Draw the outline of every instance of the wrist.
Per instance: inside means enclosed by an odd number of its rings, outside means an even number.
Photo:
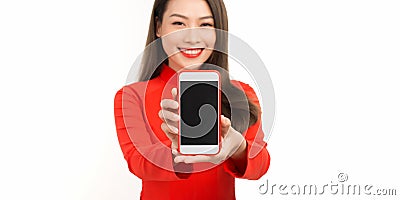
[[[231,158],[236,159],[240,159],[244,157],[246,157],[247,153],[246,148],[247,150],[247,142],[243,137],[243,139],[240,145],[233,155],[232,154]]]

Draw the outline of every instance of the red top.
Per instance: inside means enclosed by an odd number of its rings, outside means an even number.
[[[266,144],[263,140],[264,135],[261,126],[261,111],[259,114],[258,121],[247,129],[243,134],[247,142],[247,164],[245,172],[241,172],[236,168],[233,160],[229,159],[218,165],[210,163],[181,164],[194,171],[193,173],[183,173],[175,172],[174,169],[179,169],[174,164],[170,147],[171,143],[161,128],[162,121],[158,115],[161,99],[172,98],[171,91],[172,87],[177,87],[177,72],[166,65],[162,65],[161,72],[159,76],[151,80],[134,83],[123,87],[115,94],[114,111],[117,134],[120,146],[130,171],[142,180],[142,186],[141,199],[145,200],[164,199],[178,200],[183,199],[205,199],[209,200],[218,199],[231,200],[235,199],[235,185],[234,178],[239,178],[256,180],[265,174],[269,167],[270,159]],[[253,89],[247,84],[232,79],[231,83],[243,90],[250,100],[260,107],[258,99]]]

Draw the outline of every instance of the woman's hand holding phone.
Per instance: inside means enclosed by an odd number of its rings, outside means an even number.
[[[182,162],[186,163],[209,162],[216,164],[218,164],[224,161],[230,157],[234,158],[240,156],[246,150],[247,144],[242,134],[235,130],[231,125],[230,119],[225,117],[226,116],[221,115],[221,134],[222,138],[221,145],[221,149],[219,153],[215,155],[202,155],[188,156],[180,154],[177,150],[178,146],[178,124],[180,117],[178,113],[179,105],[177,101],[177,89],[173,88],[171,91],[173,99],[164,99],[160,101],[161,109],[158,114],[162,121],[161,128],[165,133],[167,137],[171,140],[171,146],[172,152],[175,156],[174,161],[176,163]]]
[[[179,115],[178,114],[179,103],[177,101],[177,89],[173,88],[171,91],[173,99],[162,99],[160,103],[161,107],[161,109],[158,114],[160,118],[163,122],[161,125],[161,129],[164,131],[167,136],[171,141],[171,147],[173,151],[177,149],[178,147],[178,123],[180,119]]]
[[[240,132],[236,131],[232,126],[231,128],[231,122],[229,118],[227,118],[223,115],[221,115],[221,130],[222,138],[221,149],[219,153],[215,155],[202,155],[188,156],[180,154],[178,151],[174,150],[171,152],[176,156],[173,161],[177,163],[182,162],[187,163],[210,162],[216,164],[221,163],[231,157],[235,159],[239,159],[243,156],[247,156],[244,153],[248,144]]]

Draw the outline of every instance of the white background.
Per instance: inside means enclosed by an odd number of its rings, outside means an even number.
[[[341,172],[347,173],[349,177],[348,183],[359,184],[370,184],[384,188],[395,188],[400,196],[400,165],[398,161],[400,126],[400,69],[400,3],[396,1],[380,0],[293,1],[230,1],[226,0],[231,32],[249,43],[261,56],[271,76],[276,93],[277,113],[272,135],[268,141],[268,149],[271,155],[271,166],[266,175],[257,181],[236,180],[237,199],[286,199],[275,191],[274,195],[260,195],[257,187],[269,180],[269,184],[312,184],[323,185],[337,180],[337,174]],[[115,93],[124,83],[129,70],[137,55],[143,50],[153,1],[85,0],[54,1],[49,0],[27,1],[0,1],[0,87],[1,91],[0,106],[0,159],[0,199],[88,199],[93,200],[120,199],[138,199],[141,188],[140,179],[129,173],[116,137],[113,113],[113,100]],[[342,195],[308,196],[292,196],[287,199],[343,199],[348,197]],[[372,199],[372,196],[363,196],[359,199]]]

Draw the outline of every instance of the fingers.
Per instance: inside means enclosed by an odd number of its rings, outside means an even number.
[[[176,101],[177,99],[177,88],[172,88],[171,92],[172,94],[173,99]]]
[[[177,149],[178,147],[177,143],[178,139],[178,129],[172,126],[168,126],[166,123],[162,123],[161,125],[161,129],[165,132],[166,135],[172,143],[171,144],[171,148],[173,149]]]
[[[178,128],[174,127],[176,126],[168,125],[164,122],[161,124],[161,129],[166,133],[171,133],[177,135],[178,133]]]
[[[176,127],[165,124],[167,123],[163,123],[161,124],[161,128],[165,133],[167,137],[168,137],[171,142],[171,149],[173,149],[173,150],[178,148],[178,143],[177,145],[178,137],[178,129]]]
[[[161,100],[160,104],[162,108],[167,109],[174,109],[174,110],[179,108],[179,103],[177,101],[170,99],[164,99],[162,100]]]
[[[178,149],[172,149],[172,154],[176,156],[181,155],[177,150]]]
[[[181,156],[177,156],[174,158],[174,162],[178,163],[181,162],[188,163],[205,162],[210,162],[211,158],[209,156],[201,155],[191,156],[187,156],[179,155]]]
[[[167,122],[167,120],[174,122],[178,122],[180,120],[180,116],[177,114],[173,112],[166,110],[160,110],[158,113],[159,117],[165,122]]]
[[[162,99],[160,103],[161,108],[158,114],[160,118],[163,122],[161,125],[162,130],[171,141],[171,149],[176,151],[178,147],[178,128],[180,117],[178,113],[179,104],[176,100],[176,98],[177,92],[175,87],[171,91],[173,99]]]
[[[159,116],[163,122],[161,125],[161,129],[167,134],[171,134],[175,135],[178,134],[178,128],[177,130],[178,125],[179,117],[178,115],[172,112],[165,110],[160,110],[158,114],[159,114]],[[166,135],[171,139],[176,139],[171,136]]]
[[[174,158],[174,162],[176,163],[183,162],[188,164],[189,163],[209,162],[216,164],[218,164],[222,162],[226,159],[226,156],[224,156],[221,154],[216,154],[218,155],[206,156],[208,155],[203,155],[189,156],[179,155]]]
[[[175,134],[168,133],[166,134],[169,139],[170,139],[171,143],[171,149],[174,150],[178,149],[178,145],[177,142],[178,138],[176,137],[179,137]]]
[[[174,158],[174,162],[176,163],[180,162],[189,163],[208,162],[216,164],[222,163],[224,161],[229,158],[230,152],[234,147],[232,146],[232,142],[230,141],[225,141],[223,142],[222,143],[221,148],[218,154],[214,155],[197,155],[193,156],[179,155]],[[237,149],[236,147],[235,151]]]

